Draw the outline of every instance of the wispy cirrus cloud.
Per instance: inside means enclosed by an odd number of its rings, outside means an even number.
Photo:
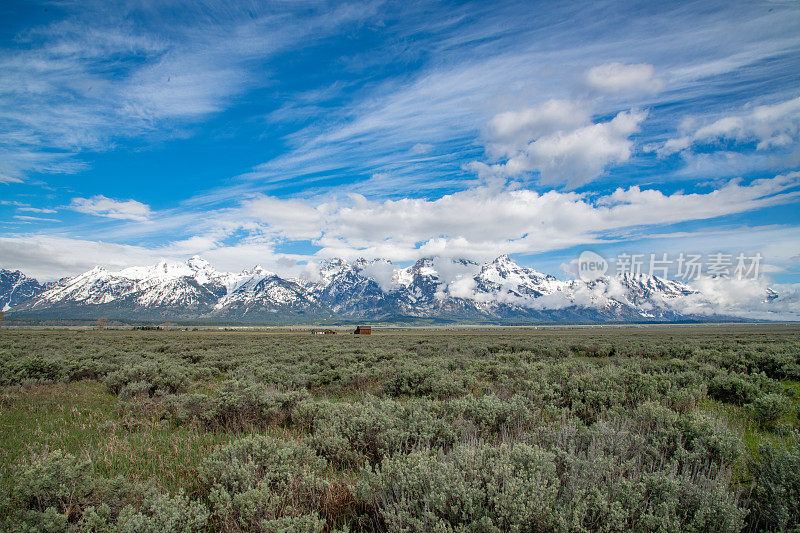
[[[133,2],[109,13],[99,1],[48,4],[59,16],[17,33],[0,47],[0,163],[7,190],[23,191],[32,174],[74,173],[46,202],[24,198],[35,210],[57,205],[66,223],[58,227],[41,221],[53,247],[103,249],[94,242],[136,243],[137,249],[114,248],[114,252],[141,262],[155,254],[210,253],[228,263],[257,257],[259,249],[274,262],[297,258],[275,250],[300,248],[307,259],[319,255],[385,255],[402,261],[433,253],[487,257],[502,252],[534,253],[605,240],[640,238],[666,224],[711,219],[798,202],[792,184],[776,177],[763,183],[752,179],[790,171],[797,125],[791,108],[756,110],[796,100],[800,45],[794,4],[659,4],[640,9],[610,1],[533,6],[517,2],[441,4],[422,2],[396,4],[248,3],[209,1],[198,4]],[[642,147],[661,147],[670,136],[690,138],[673,145],[682,157],[658,157]],[[116,167],[129,179],[109,180],[105,174]],[[16,209],[8,205],[8,227],[14,228]],[[701,181],[720,178],[713,189]],[[21,242],[38,234],[15,235]]]
[[[20,221],[27,222],[60,222],[60,220],[51,218],[35,216],[23,215],[14,215],[13,218]]]
[[[586,83],[591,87],[599,91],[612,93],[623,92],[654,92],[660,90],[664,85],[664,81],[656,77],[654,66],[646,63],[632,64],[626,64],[618,62],[612,62],[596,66],[589,69],[586,74]]]
[[[693,8],[660,10],[639,14],[635,24],[620,26],[611,5],[600,3],[593,6],[544,10],[534,25],[525,17],[510,17],[508,4],[476,12],[474,18],[455,10],[455,17],[444,17],[436,29],[452,25],[453,31],[444,38],[425,30],[433,24],[416,21],[420,47],[437,52],[437,58],[410,76],[386,80],[364,90],[352,90],[349,101],[334,110],[324,106],[307,117],[316,123],[286,136],[290,149],[241,177],[256,182],[251,189],[277,190],[291,182],[312,189],[329,187],[332,175],[358,176],[368,193],[388,195],[416,191],[432,194],[475,185],[474,175],[462,171],[464,164],[475,159],[485,165],[494,162],[481,160],[482,129],[493,117],[541,107],[554,98],[587,103],[595,121],[583,125],[604,124],[623,111],[650,112],[634,132],[646,140],[650,129],[663,130],[675,117],[653,109],[659,105],[690,108],[716,91],[727,91],[725,99],[742,98],[716,78],[735,71],[749,80],[772,74],[769,58],[788,58],[799,45],[789,29],[788,15],[754,10],[751,17],[721,9],[712,17]],[[544,188],[572,181],[573,186],[591,181],[605,169],[630,162],[637,154],[635,148],[612,133],[613,127],[596,127],[536,144],[533,157],[515,158],[503,174],[514,175],[516,162],[522,174],[530,173],[531,167],[542,168],[548,176],[541,182]],[[559,176],[561,167],[547,161],[561,159],[583,161],[565,172],[584,176]],[[423,143],[434,147],[423,160],[409,148]],[[597,32],[577,31],[589,23]],[[731,26],[738,28],[739,39],[732,39]],[[485,171],[488,167],[479,164],[468,167]],[[407,28],[390,28],[401,36]],[[382,49],[369,53],[381,57]],[[377,174],[387,179],[370,180]],[[524,174],[514,178],[529,181]]]
[[[665,97],[672,100],[679,90],[688,101],[714,89],[707,78],[750,65],[746,76],[758,76],[769,57],[784,56],[797,48],[786,7],[765,14],[755,7],[713,11],[662,7],[637,14],[636,23],[621,25],[612,3],[542,9],[531,22],[529,8],[512,3],[447,7],[431,17],[431,5],[386,6],[377,3],[307,6],[280,4],[259,7],[211,1],[175,20],[172,8],[130,4],[108,14],[97,1],[84,3],[63,20],[31,29],[16,36],[24,46],[0,52],[0,65],[14,83],[0,83],[0,123],[4,116],[10,125],[0,143],[2,172],[21,179],[28,172],[77,172],[86,166],[82,153],[111,149],[131,138],[194,134],[186,128],[239,103],[248,92],[281,82],[279,69],[269,62],[283,53],[291,53],[358,26],[382,28],[383,44],[329,59],[320,69],[335,69],[340,79],[325,78],[323,87],[281,99],[300,105],[300,128],[284,137],[288,150],[256,167],[244,178],[259,180],[261,188],[282,187],[287,181],[325,187],[333,174],[365,177],[380,173],[392,179],[365,184],[377,195],[407,183],[408,191],[464,187],[470,180],[461,169],[464,162],[480,156],[479,131],[497,113],[534,107],[554,97],[569,95],[586,83],[608,95],[596,113],[604,115],[656,103],[652,93],[625,105],[618,94],[639,86],[654,89],[662,80]],[[374,76],[373,62],[394,66],[415,65],[397,75]],[[269,124],[282,122],[279,109],[267,114]],[[431,146],[422,154],[414,146]],[[729,29],[736,24],[736,39]]]
[[[149,206],[135,200],[128,200],[122,201],[109,198],[102,195],[97,195],[90,198],[73,198],[72,202],[69,206],[70,209],[81,213],[120,220],[147,221],[150,217],[151,211]]]
[[[44,213],[54,213],[58,212],[54,209],[44,208],[39,208],[27,206],[20,206],[16,209],[21,212]]]
[[[29,172],[74,172],[85,167],[80,154],[106,151],[131,138],[151,137],[162,138],[183,134],[183,128],[228,107],[234,97],[271,83],[261,66],[265,61],[296,43],[322,38],[342,26],[372,14],[374,6],[368,3],[356,9],[346,3],[328,11],[322,7],[308,11],[288,4],[246,8],[208,1],[199,9],[186,10],[187,15],[175,19],[172,6],[127,4],[108,11],[101,2],[89,2],[74,6],[69,17],[19,33],[13,49],[0,50],[0,69],[5,73],[0,84],[0,171],[19,179]]]
[[[22,183],[22,180],[18,178],[13,177],[0,174],[0,184],[17,183]]]

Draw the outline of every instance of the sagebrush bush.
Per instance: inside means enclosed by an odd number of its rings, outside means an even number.
[[[92,475],[91,462],[85,459],[80,460],[59,450],[54,450],[32,455],[14,473],[14,481],[12,491],[12,499],[17,509],[21,522],[31,529],[54,530],[62,530],[79,519],[85,506],[91,505],[96,488],[96,482]]]
[[[785,531],[798,531],[800,527],[800,470],[800,446],[795,444],[792,448],[777,450],[767,444],[759,447],[759,458],[754,462],[753,469],[755,476],[753,488],[750,494],[750,505],[751,511],[748,521],[752,530]]]
[[[388,394],[394,396],[430,396],[436,398],[447,398],[459,396],[465,393],[468,385],[466,377],[453,372],[444,375],[439,367],[415,364],[408,364],[392,370],[389,378],[384,385],[384,391]]]
[[[745,354],[745,359],[751,372],[763,372],[769,377],[775,379],[785,379],[800,380],[800,353],[786,351],[778,352],[772,350],[768,352],[755,352],[753,355]]]
[[[766,428],[774,427],[778,420],[787,415],[791,412],[792,405],[788,398],[779,394],[770,393],[755,399],[752,405],[754,419],[761,427]]]
[[[380,527],[390,531],[628,531],[739,531],[747,511],[737,506],[737,496],[730,491],[729,476],[712,467],[695,469],[691,477],[680,475],[680,462],[662,455],[648,464],[638,464],[632,447],[637,446],[636,439],[630,439],[619,449],[621,434],[608,427],[583,438],[575,434],[557,442],[552,450],[521,443],[489,445],[480,441],[453,447],[449,452],[421,450],[387,457],[377,466],[363,470],[357,494],[368,503],[380,519]],[[581,441],[588,437],[588,446],[584,451]]]
[[[651,403],[641,406],[631,418],[615,416],[586,428],[576,425],[567,425],[558,430],[548,427],[542,428],[528,440],[555,454],[561,483],[560,494],[565,505],[561,512],[565,521],[578,529],[593,530],[601,523],[604,530],[683,531],[736,531],[741,528],[746,511],[738,506],[738,493],[731,481],[732,466],[743,449],[742,443],[732,435],[726,427],[701,417],[682,417],[668,408]],[[691,438],[685,438],[682,428],[690,428]]]
[[[309,432],[308,442],[318,453],[337,465],[356,467],[362,465],[365,461],[376,462],[388,455],[398,451],[407,452],[419,446],[450,447],[458,438],[457,428],[436,409],[437,404],[429,400],[412,400],[405,402],[368,396],[363,401],[351,403],[317,402],[302,402],[295,411],[294,422],[301,428]]]
[[[200,479],[209,492],[209,499],[214,516],[223,528],[231,530],[268,531],[280,530],[280,524],[310,524],[319,531],[324,522],[315,517],[329,484],[323,475],[326,465],[325,459],[319,456],[308,446],[300,442],[279,439],[263,435],[252,435],[217,448],[204,462],[200,471]]]
[[[742,405],[753,402],[757,397],[759,393],[758,387],[743,377],[735,374],[721,374],[713,378],[708,386],[708,395],[715,399],[727,403]]]
[[[370,337],[252,334],[212,332],[3,332],[0,341],[0,436],[4,445],[0,463],[0,529],[15,531],[217,531],[376,531],[387,530],[422,531],[749,531],[797,529],[799,521],[797,384],[800,336],[786,326],[743,327],[527,329],[389,332]],[[31,456],[26,450],[39,439],[72,452],[45,451]],[[39,401],[49,405],[42,421],[30,419],[31,413],[44,413]],[[768,446],[756,453],[754,443]]]
[[[181,492],[172,497],[151,490],[142,502],[136,506],[130,505],[123,508],[116,519],[116,530],[120,533],[147,533],[176,532],[187,533],[199,531],[203,531],[208,523],[210,514],[208,508],[201,502],[191,500]],[[85,523],[92,519],[87,517]]]
[[[519,443],[511,445],[487,446],[481,443],[456,446],[448,453],[423,450],[386,458],[374,469],[364,469],[357,494],[376,511],[386,529],[392,531],[442,531],[463,530],[486,531],[552,531],[558,526],[560,517],[555,511],[559,488],[554,456],[538,448]]]
[[[134,391],[146,391],[149,396],[153,396],[156,392],[163,393],[173,393],[183,390],[188,380],[188,374],[185,369],[168,360],[158,360],[145,359],[123,364],[119,369],[107,375],[105,382],[110,392],[118,394],[128,387],[132,387]]]
[[[2,384],[26,383],[35,382],[47,382],[59,380],[62,376],[63,368],[59,361],[38,356],[27,356],[5,363],[2,368]]]
[[[233,379],[222,383],[212,395],[197,394],[183,396],[179,408],[179,416],[184,419],[197,418],[208,426],[223,427],[230,429],[242,429],[256,427],[264,427],[283,424],[291,420],[294,406],[310,395],[305,391],[280,391],[274,386],[263,385],[250,380]]]
[[[202,502],[191,500],[181,493],[173,497],[160,492],[153,486],[147,487],[129,482],[122,478],[108,479],[94,473],[90,460],[78,458],[59,449],[31,455],[18,465],[12,474],[13,483],[10,498],[5,504],[6,520],[10,519],[14,529],[33,531],[68,531],[163,532],[187,533],[204,530],[208,522],[209,511]]]

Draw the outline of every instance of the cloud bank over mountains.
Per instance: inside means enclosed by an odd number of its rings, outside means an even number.
[[[238,273],[217,271],[210,263],[196,256],[183,263],[160,262],[154,265],[111,271],[98,266],[75,277],[43,285],[19,273],[4,270],[0,276],[0,302],[11,317],[78,319],[105,317],[133,320],[162,320],[167,319],[272,323],[307,323],[336,320],[467,322],[492,322],[538,323],[542,322],[693,321],[743,319],[772,320],[800,320],[800,294],[795,290],[769,287],[765,279],[729,279],[702,277],[691,284],[643,274],[603,275],[595,279],[562,281],[530,268],[522,267],[504,255],[482,264],[463,259],[427,257],[403,269],[384,259],[347,261],[335,258],[308,267],[301,278],[283,278],[259,265]]]
[[[426,256],[459,257],[486,260],[503,253],[540,253],[653,233],[651,228],[712,218],[790,204],[797,200],[800,171],[742,184],[741,180],[731,180],[705,193],[676,192],[668,195],[658,190],[637,187],[621,188],[602,196],[566,191],[541,193],[528,189],[504,187],[481,187],[432,199],[370,200],[356,193],[337,199],[299,200],[256,195],[235,207],[192,215],[189,221],[207,236],[175,242],[155,249],[88,242],[66,238],[40,237],[0,237],[0,255],[17,257],[37,275],[55,277],[46,270],[51,264],[55,271],[88,268],[99,262],[113,267],[134,264],[144,259],[177,258],[199,251],[221,260],[230,253],[234,263],[252,258],[256,262],[271,262],[270,242],[309,240],[319,248],[313,257],[384,257],[394,261],[413,261]],[[135,201],[117,202],[95,197],[75,206],[104,217],[129,219],[139,224],[131,227],[138,233],[159,231],[173,223],[172,214],[155,212]],[[246,232],[250,236],[235,245],[225,244],[228,238]],[[290,264],[302,259],[301,254],[283,254]]]
[[[39,275],[54,277],[41,267],[86,268],[98,262],[112,266],[124,266],[147,258],[180,257],[200,250],[215,257],[228,251],[264,262],[271,254],[262,252],[273,242],[309,240],[319,247],[314,257],[383,257],[396,261],[411,261],[428,256],[461,257],[485,260],[503,253],[535,253],[596,244],[607,240],[652,233],[651,228],[689,221],[702,220],[796,202],[800,171],[742,184],[741,180],[732,180],[706,193],[674,193],[669,196],[657,190],[632,187],[597,197],[583,193],[551,191],[543,194],[527,189],[482,187],[429,200],[404,198],[397,200],[372,201],[356,193],[334,201],[311,202],[293,199],[286,200],[260,195],[244,201],[238,207],[195,215],[191,221],[209,237],[193,238],[154,249],[106,244],[98,245],[66,238],[0,237],[0,255],[19,257]],[[88,200],[81,208],[97,211],[97,215],[138,221],[137,232],[159,231],[170,224],[170,215],[154,212],[137,202],[112,202],[102,198]],[[226,239],[244,231],[251,236],[236,246],[226,245]],[[111,257],[120,258],[119,263],[105,259]],[[82,256],[76,257],[77,250],[85,250]]]

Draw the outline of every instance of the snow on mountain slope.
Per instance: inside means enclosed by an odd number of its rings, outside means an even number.
[[[19,270],[14,271],[2,269],[0,272],[0,311],[7,311],[24,301],[42,292],[46,288],[35,279],[28,277]]]
[[[502,255],[490,263],[483,266],[475,278],[476,284],[476,293],[480,295],[480,301],[490,301],[494,298],[505,302],[535,298],[544,295],[553,293],[566,287],[565,282],[561,281],[550,275],[544,274],[533,269],[522,267],[513,261],[506,255]]]
[[[341,317],[376,320],[433,319],[469,321],[544,321],[679,320],[713,315],[716,300],[682,282],[646,275],[607,276],[588,283],[580,280],[563,280],[520,265],[505,255],[483,265],[465,259],[424,258],[402,269],[383,259],[347,261],[340,259],[324,260],[310,279],[285,279],[258,266],[238,273],[219,272],[203,259],[195,256],[183,263],[164,262],[145,267],[133,267],[113,272],[99,266],[78,276],[60,281],[37,294],[35,289],[14,307],[14,313],[47,316],[177,317],[189,319],[264,320],[311,320]],[[764,288],[763,305],[786,300]],[[736,308],[725,301],[727,310]]]
[[[697,292],[682,282],[645,274],[624,273],[623,275],[603,278],[603,282],[607,284],[607,292],[610,297],[619,297],[626,303],[634,306],[641,305],[647,302],[654,304],[664,304],[668,302]]]
[[[25,303],[27,308],[34,309],[46,307],[51,304],[73,304],[100,305],[123,301],[141,307],[160,307],[164,306],[185,307],[193,307],[216,299],[225,294],[227,287],[236,283],[237,279],[228,274],[219,274],[206,262],[194,256],[185,263],[173,263],[162,261],[155,265],[144,267],[133,267],[114,272],[101,267],[96,267],[76,277],[63,280],[37,297],[34,301]]]
[[[23,303],[17,310],[31,313],[54,309],[69,309],[65,313],[74,313],[79,307],[93,316],[106,312],[115,316],[133,316],[139,311],[156,311],[156,315],[197,315],[210,311],[222,297],[244,284],[273,274],[260,268],[236,274],[216,271],[207,261],[195,256],[183,263],[161,261],[156,265],[128,268],[117,271],[110,271],[102,267],[96,267],[80,275],[62,280],[37,296]]]
[[[319,266],[319,273],[315,281],[306,285],[310,297],[329,308],[335,313],[357,317],[387,317],[398,311],[390,292],[392,285],[378,271],[386,271],[386,265],[392,266],[388,261],[378,260],[371,262],[361,259],[351,263],[341,259],[324,260]]]
[[[255,321],[270,318],[274,318],[279,315],[306,316],[312,318],[328,318],[332,316],[330,310],[318,303],[312,294],[307,291],[305,287],[295,281],[283,279],[272,273],[257,267],[251,271],[244,271],[253,274],[250,278],[237,286],[229,293],[219,299],[211,315],[215,317],[235,318],[241,320]]]

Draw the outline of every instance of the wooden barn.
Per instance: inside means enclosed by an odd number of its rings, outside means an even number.
[[[371,327],[369,326],[357,326],[357,327],[354,332],[354,334],[361,335],[370,335],[371,333]]]

